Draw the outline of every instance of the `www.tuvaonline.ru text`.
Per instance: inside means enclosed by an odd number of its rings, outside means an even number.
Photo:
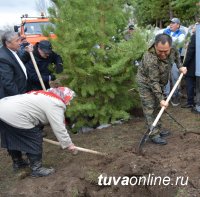
[[[125,186],[129,185],[133,186],[140,185],[146,185],[150,186],[161,185],[165,186],[174,185],[186,186],[188,183],[188,177],[178,176],[172,179],[171,177],[167,176],[162,177],[160,176],[155,176],[154,174],[150,174],[146,176],[134,176],[130,177],[126,176],[121,177],[107,176],[103,175],[105,174],[101,174],[98,178],[98,185],[101,186],[120,185]]]

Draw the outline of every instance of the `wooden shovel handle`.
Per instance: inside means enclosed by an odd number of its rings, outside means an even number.
[[[45,92],[46,90],[46,89],[43,81],[39,70],[36,62],[32,52],[29,52],[30,54],[31,59],[33,63],[35,69],[40,82],[42,87]],[[76,145],[76,150],[80,151],[94,154],[101,155],[105,156],[107,154],[103,153],[96,151],[84,148],[78,147]],[[60,143],[46,138],[43,138],[43,141],[47,142],[51,144],[53,144],[59,146],[60,146]]]
[[[183,77],[183,73],[181,73],[178,79],[172,89],[169,95],[166,100],[166,102],[169,102],[177,87],[181,81],[182,77]],[[165,107],[162,107],[160,111],[157,116],[152,125],[154,128],[156,126],[159,120],[165,109]]]
[[[46,91],[46,87],[45,86],[42,78],[39,70],[36,62],[34,56],[32,52],[29,52],[30,56],[34,66],[36,72],[38,77],[43,90]]]
[[[103,153],[89,149],[78,147],[76,145],[76,150],[80,151],[94,154],[98,155],[107,156],[105,155],[107,154]],[[46,138],[43,138],[43,142],[44,141],[51,144],[55,145],[60,146],[60,143]]]

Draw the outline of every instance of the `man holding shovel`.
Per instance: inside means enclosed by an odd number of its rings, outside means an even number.
[[[187,70],[186,67],[182,67],[180,63],[180,59],[178,51],[172,47],[172,40],[170,36],[166,34],[158,34],[155,38],[155,40],[153,44],[144,55],[142,60],[142,64],[138,70],[137,77],[138,87],[143,109],[143,112],[147,122],[148,128],[150,128],[155,119],[160,107],[168,107],[168,102],[164,101],[163,88],[167,83],[169,78],[170,72],[173,62],[175,62],[181,73],[186,74]],[[161,137],[169,136],[169,131],[163,130],[161,124],[158,124],[153,131],[149,137],[153,143],[163,145],[167,144],[167,141]]]
[[[54,81],[56,78],[54,74],[53,75],[49,68],[50,65],[53,64],[55,65],[55,70],[57,74],[61,73],[63,70],[63,62],[61,56],[56,53],[52,50],[52,46],[50,42],[46,40],[41,40],[40,42],[36,43],[36,45],[34,47],[33,54],[39,70],[46,89],[50,88],[49,82],[52,81]],[[41,90],[43,89],[41,85],[37,74],[33,63],[31,59],[29,57],[29,61],[25,64],[27,71],[28,76],[29,90]]]

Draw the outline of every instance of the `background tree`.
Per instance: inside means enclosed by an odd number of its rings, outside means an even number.
[[[197,19],[198,19],[200,15],[199,16],[200,12],[200,6],[199,2],[200,2],[199,0],[175,0],[172,4],[172,5],[176,11],[180,15],[182,20],[187,24],[189,25],[190,24],[193,22],[197,21]]]
[[[37,0],[36,3],[36,7],[37,11],[41,14],[42,13],[46,16],[48,16],[48,9],[51,5],[52,6],[50,1],[48,0]]]
[[[169,19],[169,2],[165,0],[148,0],[144,1],[140,0],[133,0],[133,6],[135,6],[135,17],[139,26],[153,25],[155,26],[162,27],[164,22],[166,21],[166,17],[168,21]]]
[[[195,22],[194,21],[199,17],[199,12],[200,6],[198,5],[199,1],[197,0],[144,0],[146,1],[138,0],[130,0],[129,3],[131,2],[132,4],[135,8],[135,17],[137,21],[137,23],[141,26],[151,25],[160,27],[161,28],[166,27],[167,24],[168,26],[169,18],[176,17],[180,18],[184,25],[188,25]]]
[[[145,41],[139,32],[135,32],[133,37],[128,41],[123,40],[123,33],[124,29],[127,25],[129,14],[123,11],[124,1],[120,0],[115,1],[111,0],[53,0],[55,6],[49,9],[50,15],[55,26],[54,31],[58,38],[54,43],[58,53],[62,55],[65,65],[65,74],[68,78],[64,83],[76,92],[77,97],[68,109],[67,114],[72,121],[76,121],[76,127],[89,126],[96,126],[103,123],[113,122],[118,119],[128,119],[129,115],[128,111],[134,106],[138,106],[138,95],[131,92],[130,90],[134,90],[136,86],[135,79],[136,68],[133,64],[135,60],[139,58],[143,53],[147,46]]]
[[[13,25],[4,25],[1,31],[5,32],[6,31],[13,31]]]

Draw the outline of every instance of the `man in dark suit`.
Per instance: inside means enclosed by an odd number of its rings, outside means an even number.
[[[4,97],[11,96],[24,93],[27,91],[27,74],[25,66],[18,55],[17,54],[18,49],[20,48],[21,38],[17,33],[10,31],[6,31],[2,36],[2,42],[3,46],[0,49],[0,99]],[[16,170],[24,167],[28,165],[26,161],[22,159],[22,154],[20,151],[12,150],[13,149],[9,150],[8,151],[12,158],[13,162],[13,166],[14,170]],[[1,132],[1,144],[4,145],[6,144],[7,138],[6,132]]]
[[[19,94],[25,93],[27,88],[27,76],[26,69],[23,63],[20,59],[16,52],[19,48],[20,47],[21,39],[19,35],[17,33],[9,31],[10,32],[5,32],[2,36],[2,42],[3,46],[0,49],[0,98],[6,97],[7,96],[11,96]]]

